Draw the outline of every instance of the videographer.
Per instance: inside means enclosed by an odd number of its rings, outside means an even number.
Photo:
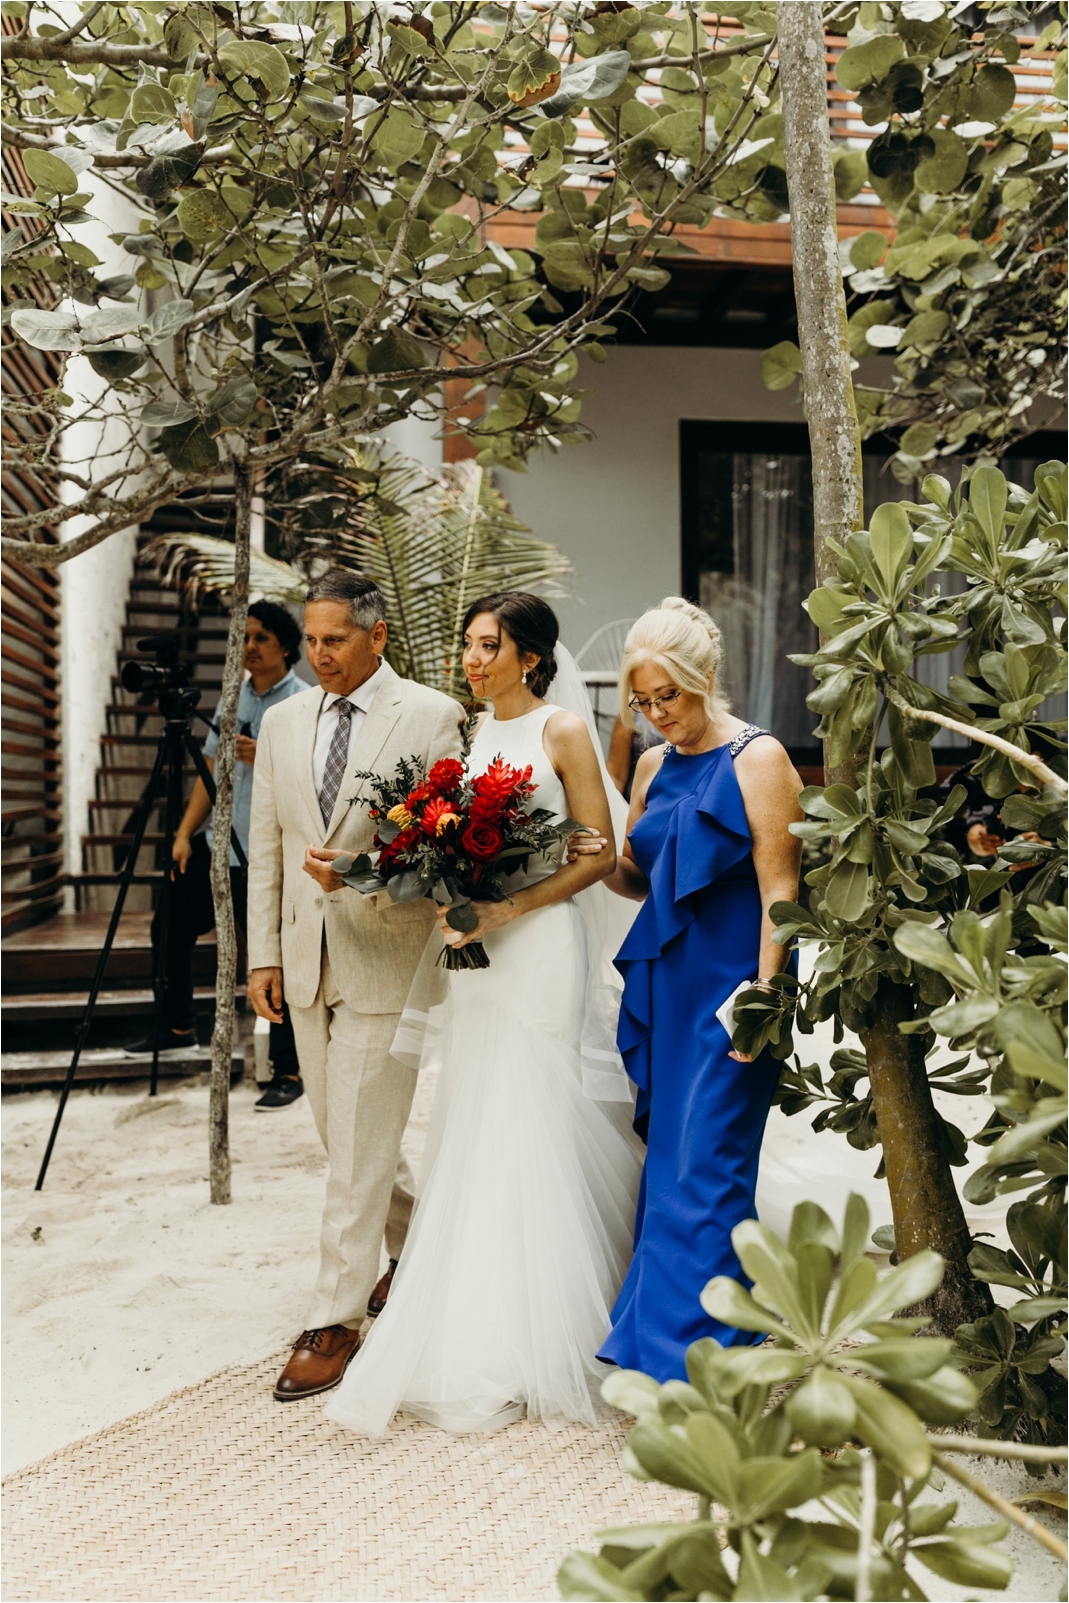
[[[176,1057],[196,1044],[193,969],[193,952],[198,937],[215,927],[215,914],[210,881],[212,804],[199,776],[173,841],[172,888],[169,915],[166,974],[159,1057]],[[242,664],[249,675],[240,690],[233,805],[233,829],[247,856],[256,744],[262,718],[269,708],[307,688],[292,670],[301,652],[302,630],[286,608],[264,601],[249,605]],[[303,1094],[290,1017],[285,1008],[281,1025],[271,1025],[269,1046],[274,1075],[255,1108],[266,1111],[288,1106]],[[246,918],[247,876],[232,847],[230,857],[231,887],[236,921],[244,932]],[[205,760],[213,772],[219,731],[214,725],[204,745]],[[160,939],[161,908],[157,908],[152,925],[154,972]],[[128,1056],[150,1054],[154,1049],[152,1036],[127,1049]],[[198,834],[207,819],[208,830]]]

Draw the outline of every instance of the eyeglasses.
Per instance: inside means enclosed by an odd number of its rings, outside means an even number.
[[[673,689],[660,696],[649,699],[636,696],[629,699],[629,707],[633,710],[647,716],[651,710],[672,707],[681,695],[680,689]]]

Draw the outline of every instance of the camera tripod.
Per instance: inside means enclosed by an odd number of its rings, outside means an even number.
[[[82,1018],[77,1029],[75,1046],[34,1190],[42,1189],[65,1108],[89,1032],[127,894],[152,811],[161,774],[166,766],[164,873],[154,980],[153,1047],[149,1096],[157,1095],[160,1035],[167,982],[167,964],[172,884],[172,848],[182,809],[182,780],[184,760],[187,751],[213,805],[216,797],[215,781],[189,725],[201,696],[200,689],[188,686],[188,671],[177,659],[177,643],[168,637],[149,637],[137,642],[139,650],[156,652],[157,665],[128,662],[122,670],[122,683],[127,690],[157,692],[164,726],[159,735],[153,768],[137,809],[132,839],[119,883],[115,903]],[[247,866],[246,854],[232,828],[231,843],[241,868]]]

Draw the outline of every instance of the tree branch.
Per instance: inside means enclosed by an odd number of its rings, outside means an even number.
[[[1069,795],[1069,784],[1052,770],[1037,756],[1016,746],[1004,738],[936,712],[911,705],[884,681],[880,684],[888,701],[909,718],[929,722],[996,750],[1033,773],[1046,784],[1050,784],[1064,797]]]
[[[1016,1442],[1005,1442],[988,1438],[956,1437],[941,1433],[927,1432],[928,1439],[933,1448],[939,1451],[975,1456],[987,1456],[1033,1463],[1056,1464],[1069,1464],[1069,1448],[1061,1446],[1046,1447]]]
[[[65,45],[75,39],[89,24],[98,13],[104,9],[108,0],[94,0],[87,11],[83,13],[73,25],[59,34],[50,36],[49,41],[53,46]]]
[[[937,1451],[933,1451],[932,1460],[941,1470],[1006,1519],[1014,1524],[1038,1541],[1063,1563],[1069,1560],[1069,1549],[1041,1524],[1031,1516],[1025,1514],[1013,1503],[1002,1497],[977,1478]]]

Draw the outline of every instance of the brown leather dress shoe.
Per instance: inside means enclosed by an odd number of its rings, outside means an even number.
[[[329,1390],[339,1384],[351,1359],[355,1356],[360,1344],[360,1332],[341,1325],[303,1332],[294,1345],[292,1354],[276,1384],[273,1395],[277,1400],[295,1400]]]
[[[373,1289],[367,1307],[367,1313],[370,1318],[375,1318],[384,1310],[398,1261],[390,1258],[388,1269]]]

